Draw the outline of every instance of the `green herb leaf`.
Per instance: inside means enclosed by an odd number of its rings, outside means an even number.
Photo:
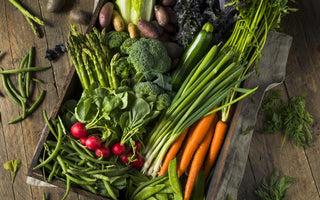
[[[254,193],[261,198],[263,200],[283,200],[287,197],[288,193],[287,189],[288,190],[295,178],[291,177],[279,177],[279,171],[275,170],[277,171],[274,171],[269,179],[269,185],[265,178],[263,179],[261,184]]]
[[[21,160],[19,159],[13,159],[15,160],[6,161],[8,162],[4,163],[3,167],[7,170],[12,172],[12,184],[14,181],[16,173],[19,169],[21,166]]]
[[[281,99],[279,90],[274,90],[267,93],[265,98],[263,101],[262,106],[260,110],[260,114],[264,114],[266,118],[266,126],[262,132],[263,133],[276,133],[284,130],[284,141],[287,137],[292,139],[293,143],[298,147],[303,146],[303,147],[310,146],[312,138],[311,128],[310,126],[313,121],[311,114],[305,109],[305,100],[302,98],[305,96],[297,96],[290,99],[287,103],[282,100]]]

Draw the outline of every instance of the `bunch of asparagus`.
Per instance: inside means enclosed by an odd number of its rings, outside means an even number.
[[[105,42],[106,31],[104,29],[101,33],[95,28],[93,28],[93,31],[84,35],[79,33],[74,25],[72,25],[72,31],[69,35],[67,45],[66,47],[78,74],[80,81],[82,85],[83,89],[88,89],[90,85],[97,81],[99,82],[102,87],[115,87],[116,83],[115,77],[113,76],[112,71],[110,65],[111,55],[110,50]]]

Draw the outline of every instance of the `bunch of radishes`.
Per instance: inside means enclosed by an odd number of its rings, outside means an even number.
[[[95,154],[99,157],[107,158],[110,154],[110,148],[104,144],[102,143],[101,139],[97,136],[91,136],[87,137],[88,135],[88,131],[85,126],[85,124],[79,122],[74,124],[71,128],[71,133],[74,137],[79,138],[81,144],[85,146],[89,149],[91,150],[95,150]],[[120,159],[123,163],[130,164],[132,167],[139,168],[143,165],[144,160],[142,156],[138,154],[138,153],[141,148],[141,144],[139,141],[135,141],[135,154],[134,154],[132,149],[130,149],[126,154],[126,147],[125,145],[120,143],[120,142],[115,143],[111,148],[113,154],[117,156],[120,156]],[[134,158],[133,157],[132,159],[133,155],[135,155]]]

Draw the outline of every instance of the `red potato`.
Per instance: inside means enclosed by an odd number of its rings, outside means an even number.
[[[169,19],[170,23],[175,24],[177,24],[178,20],[177,22],[177,17],[175,13],[171,7],[165,7],[165,8],[170,20]]]
[[[165,26],[169,23],[170,19],[168,14],[167,13],[166,9],[162,6],[158,5],[155,5],[154,8],[155,17],[160,26]]]
[[[110,25],[112,18],[112,17],[114,6],[112,2],[107,2],[101,9],[99,13],[99,23],[102,28],[108,27]]]
[[[171,42],[162,42],[162,43],[165,47],[167,51],[169,57],[173,59],[176,58],[180,58],[184,52],[184,51],[183,47],[179,46],[177,43]]]
[[[161,5],[166,6],[171,6],[175,5],[177,0],[161,0],[160,3],[161,1]]]
[[[142,34],[144,36],[148,38],[157,39],[159,36],[159,34],[154,26],[150,23],[145,20],[141,19],[139,21],[138,19],[137,26],[138,28]]]
[[[175,32],[175,28],[176,28],[174,25],[169,23],[170,24],[168,24],[164,26],[163,27],[166,32],[170,33]]]

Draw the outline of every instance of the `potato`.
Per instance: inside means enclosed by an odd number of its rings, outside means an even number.
[[[170,23],[175,24],[177,23],[177,18],[176,14],[171,7],[165,7],[166,10],[170,20]]]
[[[154,8],[155,16],[160,26],[165,26],[169,23],[170,19],[164,7],[159,5],[155,5]]]
[[[159,34],[154,26],[150,23],[149,22],[142,19],[140,19],[139,21],[138,19],[137,26],[140,31],[145,37],[155,39],[159,37]]]
[[[112,15],[114,6],[112,3],[113,2],[107,2],[101,9],[99,13],[99,23],[102,28],[104,28],[110,25],[112,19]]]
[[[47,5],[47,11],[50,12],[57,12],[61,10],[65,3],[65,0],[48,0]]]
[[[177,0],[161,0],[161,4],[164,6],[170,6],[175,5]]]
[[[129,23],[128,26],[128,30],[130,38],[138,38],[139,36],[138,35],[136,26],[132,23]]]
[[[163,27],[160,26],[156,20],[152,20],[154,21],[151,21],[151,23],[156,29],[160,36],[163,32],[164,32]]]
[[[124,31],[126,27],[124,21],[119,13],[115,10],[113,10],[112,19],[113,25],[115,30],[119,32],[122,31]]]
[[[69,20],[74,23],[85,25],[89,24],[91,16],[86,12],[85,11],[76,9],[77,10],[71,10],[70,14],[69,15]]]

